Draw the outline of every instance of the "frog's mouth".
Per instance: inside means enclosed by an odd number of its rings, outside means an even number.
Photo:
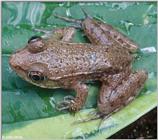
[[[13,68],[13,69],[19,77],[20,77],[24,80],[30,83],[39,87],[52,89],[53,88],[59,88],[60,87],[58,82],[50,80],[51,79],[46,79],[43,81],[34,81],[29,78],[27,70],[21,69],[23,68],[17,67],[19,68]]]
[[[37,81],[39,82],[35,81],[32,81],[28,75],[28,70],[26,70],[18,66],[16,66],[10,65],[13,70],[14,71],[15,71],[18,76],[24,80],[34,85],[39,87],[52,89],[53,88],[59,88],[60,86],[60,84],[56,81],[55,81],[48,79],[48,78],[43,81]]]

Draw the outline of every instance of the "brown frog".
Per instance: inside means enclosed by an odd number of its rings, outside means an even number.
[[[99,80],[102,84],[100,92],[98,98],[98,104],[99,114],[104,116],[116,111],[133,100],[143,86],[147,78],[147,73],[143,70],[135,72],[132,72],[131,68],[132,56],[130,52],[136,51],[138,47],[133,42],[110,26],[110,25],[105,24],[87,17],[84,21],[78,21],[87,36],[90,40],[92,44],[86,43],[71,43],[72,37],[75,31],[75,29],[71,27],[63,28],[55,30],[53,34],[50,38],[46,39],[42,39],[41,37],[35,36],[30,39],[29,40],[25,48],[22,49],[11,55],[10,60],[10,65],[15,72],[21,77],[27,81],[35,85],[45,88],[58,88],[73,89],[76,91],[76,95],[75,99],[67,97],[61,104],[61,110],[66,109],[72,112],[76,112],[81,109],[85,102],[88,94],[88,86],[86,85],[86,81],[92,80],[94,81]]]

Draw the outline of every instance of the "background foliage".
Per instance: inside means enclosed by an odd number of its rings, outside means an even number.
[[[99,89],[99,84],[89,84],[89,95],[85,106],[83,110],[73,116],[68,113],[64,113],[56,111],[52,102],[52,100],[61,101],[64,96],[74,94],[74,91],[61,89],[43,89],[32,85],[22,80],[13,72],[9,66],[8,61],[10,54],[19,48],[24,47],[29,38],[33,35],[41,35],[41,33],[33,31],[36,29],[44,29],[51,30],[58,27],[69,26],[70,24],[54,17],[53,13],[65,16],[70,16],[74,18],[84,18],[84,14],[81,10],[81,7],[87,11],[92,16],[100,19],[112,25],[121,32],[125,34],[136,42],[140,48],[153,47],[156,49],[156,20],[157,16],[156,9],[156,2],[80,2],[7,2],[3,2],[2,5],[2,121],[3,125],[2,132],[5,139],[7,136],[27,138],[75,138],[88,138],[92,139],[101,138],[106,138],[128,125],[150,110],[155,107],[157,103],[156,98],[156,76],[157,72],[156,65],[156,52],[146,53],[140,53],[134,62],[133,69],[144,69],[148,71],[149,75],[148,81],[147,81],[143,90],[137,98],[136,100],[126,107],[106,120],[104,122],[98,131],[98,127],[100,120],[98,120],[82,124],[72,125],[75,120],[86,118],[88,113],[96,108],[96,100]],[[74,38],[74,42],[87,42],[87,39],[84,37],[82,32],[78,30]]]

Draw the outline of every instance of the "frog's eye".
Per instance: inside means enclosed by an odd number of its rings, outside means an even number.
[[[46,79],[46,75],[45,77],[41,72],[35,71],[30,71],[28,74],[28,76],[32,81],[37,82],[41,82],[45,80]]]
[[[47,79],[47,66],[45,64],[41,63],[35,63],[33,64],[29,67],[28,72],[27,74],[29,79],[30,79],[34,82],[41,82]]]
[[[40,36],[35,36],[31,37],[28,41],[28,50],[32,53],[37,53],[42,51],[46,48],[43,40]]]
[[[28,43],[34,42],[38,40],[39,40],[43,39],[39,36],[32,36],[28,41]]]

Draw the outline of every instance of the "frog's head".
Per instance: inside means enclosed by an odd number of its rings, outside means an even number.
[[[48,60],[50,59],[47,51],[48,51],[47,45],[46,45],[44,40],[41,37],[35,36],[31,38],[30,38],[25,48],[20,49],[10,56],[10,58],[9,62],[12,69],[21,77],[25,80],[35,85],[46,88],[51,88],[57,85],[56,84],[56,83],[48,78],[50,73],[49,72]]]

